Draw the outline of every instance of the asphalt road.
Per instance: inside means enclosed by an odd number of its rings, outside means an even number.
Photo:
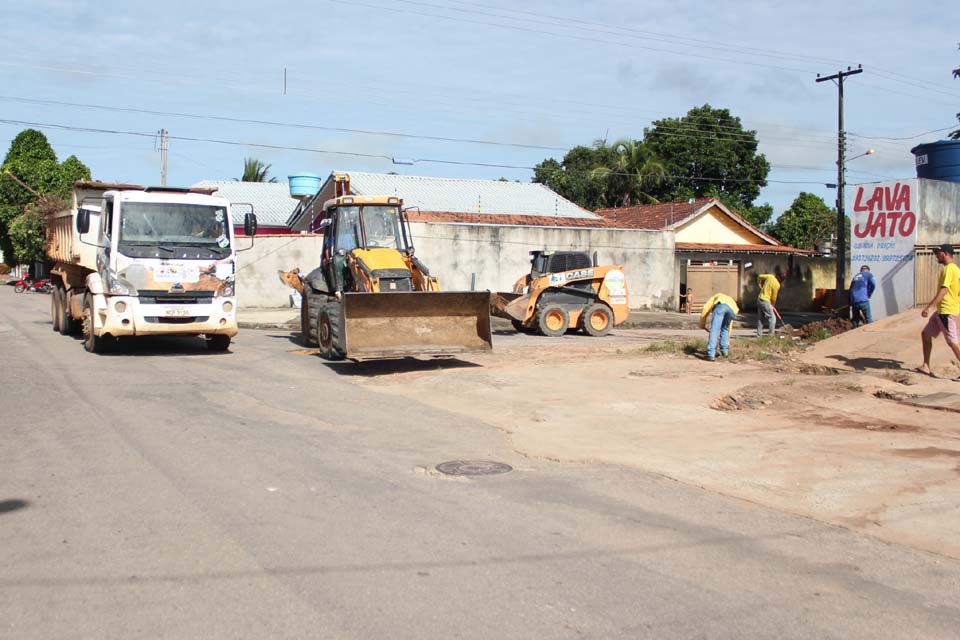
[[[319,357],[302,355],[284,332],[245,330],[228,353],[209,354],[197,339],[173,339],[127,344],[116,355],[87,355],[78,341],[51,331],[48,295],[16,293],[0,285],[0,637],[7,638],[862,638],[951,638],[960,630],[960,562],[904,548],[629,469],[597,465],[566,465],[516,456],[504,432],[354,384],[358,377],[380,373],[384,368],[325,364]],[[456,459],[496,460],[515,467],[509,474],[465,479],[437,474],[435,464]],[[598,438],[608,417],[596,416]],[[544,371],[544,384],[564,384]]]

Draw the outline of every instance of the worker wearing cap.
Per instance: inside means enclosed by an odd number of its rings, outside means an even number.
[[[758,308],[757,337],[762,337],[764,324],[768,326],[770,335],[775,334],[777,315],[775,309],[781,284],[784,277],[780,272],[775,274],[759,274],[757,280],[758,286],[760,290],[758,298]]]
[[[739,311],[738,305],[734,299],[726,294],[718,293],[707,300],[702,309],[699,327],[709,332],[706,356],[708,360],[715,360],[718,341],[721,355],[725,357],[729,356],[729,334],[732,323]],[[708,330],[706,326],[707,318],[712,312],[712,319]]]
[[[849,300],[852,312],[852,323],[855,328],[859,326],[862,320],[864,324],[871,324],[872,318],[869,300],[876,287],[875,279],[868,265],[863,265],[851,281],[849,292]]]
[[[930,365],[933,339],[942,333],[958,361],[960,361],[960,341],[957,330],[957,317],[960,312],[960,269],[954,261],[954,250],[951,245],[945,244],[934,250],[937,262],[944,266],[940,274],[938,291],[935,297],[923,308],[921,316],[930,318],[922,332],[923,364],[914,370],[927,375],[933,375]],[[930,315],[930,309],[936,305],[936,314]]]

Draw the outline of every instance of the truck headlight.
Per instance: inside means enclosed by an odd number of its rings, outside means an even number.
[[[126,280],[110,270],[105,270],[105,284],[108,293],[112,295],[121,295],[136,296],[137,292],[136,288]]]

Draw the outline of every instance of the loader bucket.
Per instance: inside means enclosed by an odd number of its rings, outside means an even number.
[[[418,356],[439,356],[492,351],[489,292],[398,292],[394,293],[348,293],[344,295],[344,356],[356,360]]]
[[[508,311],[509,304],[523,296],[523,294],[503,292],[500,292],[491,294],[491,314],[497,317],[511,319],[523,320],[523,317],[517,318]]]

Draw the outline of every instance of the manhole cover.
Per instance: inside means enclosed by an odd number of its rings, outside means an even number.
[[[458,460],[441,463],[436,466],[437,471],[449,475],[472,476],[492,475],[506,473],[512,471],[512,467],[508,464],[491,461],[465,460]]]

